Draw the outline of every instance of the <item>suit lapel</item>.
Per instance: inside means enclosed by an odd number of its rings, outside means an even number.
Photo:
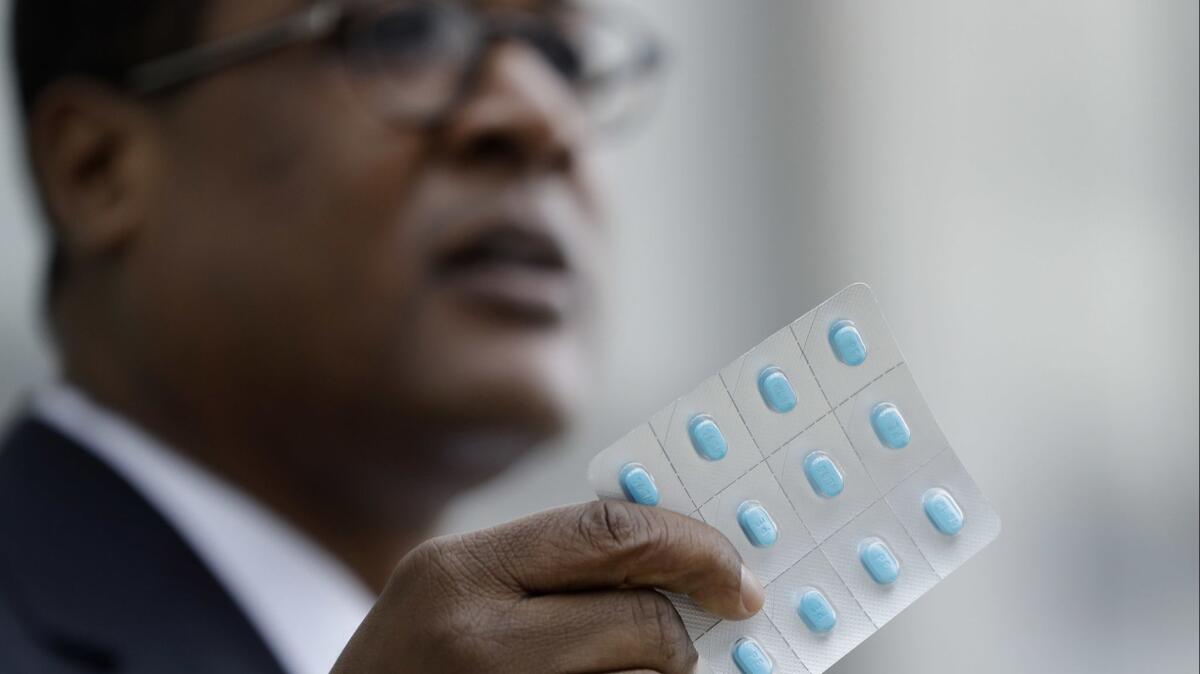
[[[0,450],[0,602],[8,602],[28,636],[53,658],[95,671],[131,672],[247,672],[281,674],[281,668],[253,626],[188,545],[139,494],[87,450],[41,422],[27,419],[18,423]]]

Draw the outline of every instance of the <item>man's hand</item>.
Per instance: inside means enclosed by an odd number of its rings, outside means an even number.
[[[737,552],[721,533],[698,521],[665,510],[609,501],[565,507],[537,514],[492,529],[428,541],[401,560],[378,602],[351,640],[332,671],[342,673],[409,672],[465,674],[491,672],[506,674],[636,672],[690,674],[698,658],[682,622],[669,601],[651,587],[687,594],[708,611],[728,619],[746,619],[760,609],[764,598],[762,586],[742,564]]]

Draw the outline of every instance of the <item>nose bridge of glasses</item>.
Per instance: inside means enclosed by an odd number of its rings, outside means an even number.
[[[484,12],[484,27],[481,33],[482,49],[491,50],[498,45],[518,45],[538,56],[544,66],[560,79],[562,84],[570,87],[582,66],[582,56],[561,29],[546,17],[527,11],[509,8],[501,8]]]
[[[478,65],[478,89],[520,94],[527,104],[547,108],[563,105],[576,99],[570,83],[547,56],[543,48],[526,36],[506,34],[495,34],[481,48]]]
[[[586,129],[586,118],[580,105],[568,88],[528,45],[510,40],[499,40],[491,43],[482,58],[476,86],[459,111],[460,123],[476,137],[488,136],[493,142],[502,138],[523,156],[526,163],[558,166],[569,164],[573,149]]]
[[[622,25],[591,11],[561,15],[503,5],[472,4],[450,0],[411,0],[375,14],[357,17],[351,51],[364,73],[379,75],[369,80],[377,85],[373,96],[388,116],[401,121],[414,119],[443,124],[462,106],[478,100],[534,112],[553,119],[573,119],[578,112],[584,126],[595,125],[597,102],[629,103],[619,95],[638,96],[637,86],[621,88],[622,83],[638,84],[640,63],[625,63],[642,45],[635,30],[610,30],[607,35],[620,45],[617,60],[597,60],[595,37],[604,25]],[[602,91],[608,98],[595,96]]]

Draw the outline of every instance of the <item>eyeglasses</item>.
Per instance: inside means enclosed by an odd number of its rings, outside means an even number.
[[[437,125],[469,96],[479,80],[488,48],[503,41],[517,41],[532,47],[562,80],[595,126],[605,131],[624,127],[644,113],[657,90],[664,58],[662,47],[650,30],[626,13],[562,0],[541,11],[485,10],[465,2],[441,0],[403,0],[352,9],[341,0],[322,0],[262,28],[191,48],[135,67],[129,72],[128,85],[131,92],[146,96],[166,94],[200,78],[298,44],[326,41],[340,52],[348,66],[365,77],[369,102],[387,121],[411,125]]]

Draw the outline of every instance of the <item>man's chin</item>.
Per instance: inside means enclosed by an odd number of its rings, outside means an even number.
[[[463,490],[495,477],[531,452],[564,434],[578,411],[577,396],[565,389],[578,388],[568,384],[567,377],[560,380],[532,377],[511,377],[492,381],[476,381],[469,392],[446,400],[437,411],[429,410],[438,420],[432,424],[440,436],[435,456],[427,456],[429,461],[436,464],[437,479],[456,481]]]
[[[388,447],[380,447],[357,460],[346,483],[357,493],[345,495],[375,517],[385,516],[395,523],[427,520],[438,515],[450,500],[462,493],[497,477],[557,434],[543,421],[538,428],[505,426],[462,421],[453,430],[424,437],[421,442],[413,442],[411,435],[403,435]]]
[[[504,456],[516,460],[530,449],[564,433],[578,412],[582,398],[579,392],[582,384],[571,368],[523,368],[515,359],[509,361],[507,369],[497,362],[489,371],[466,371],[440,378],[419,377],[408,382],[404,395],[391,399],[398,403],[382,421],[390,427],[391,445],[408,445],[409,433],[418,433],[424,439],[411,444],[436,448],[438,462],[465,466],[506,467]],[[404,419],[402,423],[391,425],[388,421]]]
[[[446,484],[447,488],[461,490],[471,488],[498,476],[554,436],[549,434],[535,436],[523,431],[507,431],[503,428],[490,431],[482,431],[476,435],[462,432],[442,447],[436,460],[440,470],[436,479]]]
[[[421,411],[419,419],[450,435],[462,432],[472,437],[491,434],[531,438],[535,444],[563,432],[588,395],[589,381],[589,355],[581,339],[564,328],[541,331],[491,331],[478,327],[474,332],[456,334],[425,350],[426,360],[411,363],[406,376],[399,376],[397,383],[404,387],[408,405]]]

